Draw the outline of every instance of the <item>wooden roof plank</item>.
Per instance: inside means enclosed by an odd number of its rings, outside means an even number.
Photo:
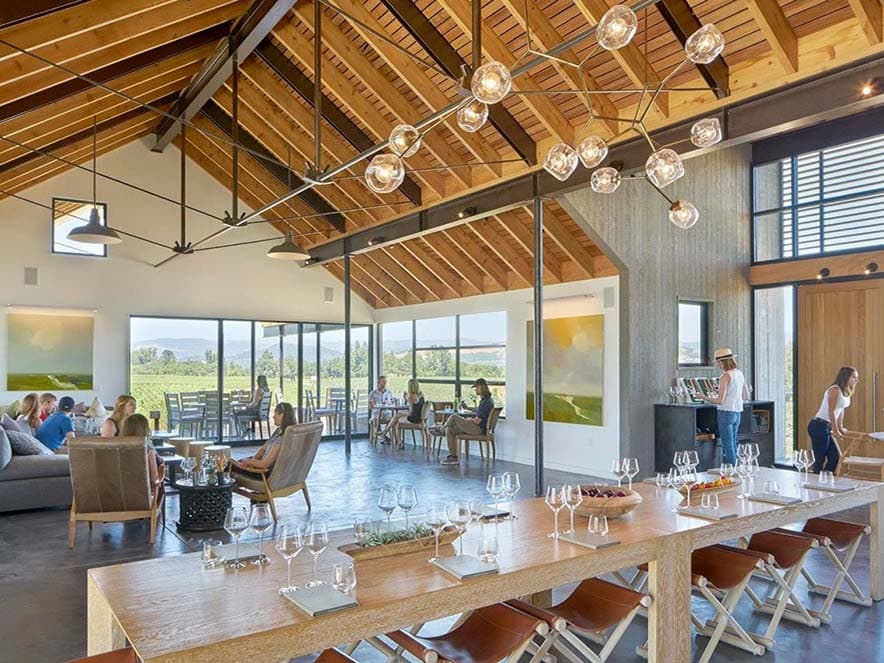
[[[861,26],[866,37],[871,45],[880,44],[884,36],[884,10],[882,10],[882,4],[881,0],[848,0],[850,6]]]
[[[798,40],[794,31],[779,4],[770,0],[746,0],[746,5],[766,39],[776,57],[787,73],[794,73],[798,71]]]

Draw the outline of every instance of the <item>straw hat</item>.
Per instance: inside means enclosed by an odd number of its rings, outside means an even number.
[[[714,360],[718,361],[726,359],[732,359],[738,357],[732,351],[730,347],[723,347],[715,350],[714,353]]]

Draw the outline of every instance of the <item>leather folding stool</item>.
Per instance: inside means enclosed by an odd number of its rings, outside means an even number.
[[[551,648],[575,663],[587,661],[594,663],[603,663],[610,655],[642,606],[649,605],[649,597],[599,578],[593,578],[582,581],[568,598],[557,605],[547,608],[539,608],[518,600],[507,601],[508,605],[545,621],[549,628],[549,633],[541,638],[536,638],[530,649],[534,653],[530,663],[539,663]],[[603,646],[597,654],[581,639],[580,634]]]
[[[138,663],[139,660],[134,651],[130,646],[125,648],[119,649],[104,653],[75,659],[67,662],[70,663]]]
[[[356,663],[356,660],[334,648],[324,650],[315,660],[314,663]]]
[[[498,663],[503,660],[516,663],[536,636],[545,636],[548,632],[548,626],[544,621],[504,604],[494,604],[473,611],[465,620],[446,634],[428,637],[412,634],[403,629],[385,634],[397,647],[391,658],[395,660],[404,660],[404,652],[409,653],[424,663]]]

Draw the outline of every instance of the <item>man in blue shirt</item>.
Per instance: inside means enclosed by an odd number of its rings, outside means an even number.
[[[49,416],[41,425],[34,436],[49,449],[55,450],[63,446],[68,438],[74,437],[74,428],[71,416],[75,403],[73,398],[66,396],[59,399],[58,410]]]

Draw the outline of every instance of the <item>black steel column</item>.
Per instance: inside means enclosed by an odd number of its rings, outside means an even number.
[[[351,453],[351,334],[351,283],[350,254],[345,254],[344,259],[344,296],[345,342],[344,357],[345,367],[345,400],[344,405],[345,429],[345,452],[348,457]]]
[[[219,319],[217,323],[218,327],[217,353],[216,357],[218,366],[218,378],[217,395],[218,399],[217,428],[217,444],[223,444],[223,432],[224,414],[223,392],[224,376],[224,321]]]
[[[543,266],[543,203],[541,198],[535,197],[533,203],[534,229],[534,287],[533,291],[534,305],[534,391],[535,447],[535,495],[539,497],[544,493],[543,422]]]
[[[303,361],[303,341],[304,327],[303,323],[298,323],[297,367],[298,365],[297,380],[297,397],[298,423],[304,423],[303,388],[304,362]]]

